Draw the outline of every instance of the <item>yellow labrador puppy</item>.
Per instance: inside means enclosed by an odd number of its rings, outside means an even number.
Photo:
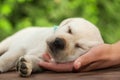
[[[17,69],[17,70],[21,76],[30,76],[32,72],[40,71],[44,70],[42,68],[38,66],[38,62],[42,61],[42,54],[46,53],[50,54],[55,62],[62,63],[66,62],[73,61],[81,55],[85,53],[91,48],[96,45],[104,43],[103,42],[103,40],[97,27],[96,28],[93,24],[86,20],[82,18],[70,18],[65,20],[56,28],[58,29],[52,28],[43,28],[37,27],[24,29],[17,33],[12,36],[11,36],[4,40],[0,43],[0,72],[6,72],[12,68],[16,65]],[[16,64],[17,62],[17,66]]]

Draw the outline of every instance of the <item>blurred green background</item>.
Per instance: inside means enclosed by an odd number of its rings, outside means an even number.
[[[0,0],[0,41],[7,37],[7,36],[11,35],[17,31],[26,27],[33,26],[48,26],[59,25],[59,23],[63,20],[67,18],[74,17],[82,17],[88,20],[97,26],[100,30],[104,40],[107,43],[113,43],[120,40],[120,0]]]

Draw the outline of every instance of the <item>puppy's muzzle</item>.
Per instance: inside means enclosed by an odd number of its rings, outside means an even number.
[[[62,38],[56,38],[54,41],[48,42],[47,43],[51,51],[54,52],[60,50],[64,50],[66,43],[64,39]]]

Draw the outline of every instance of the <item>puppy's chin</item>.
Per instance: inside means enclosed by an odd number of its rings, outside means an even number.
[[[57,61],[55,63],[59,64],[70,63],[75,61]]]
[[[55,63],[69,63],[75,61],[75,59],[66,59],[68,58],[60,60],[58,59],[54,59]]]
[[[59,55],[59,56],[54,55],[50,53],[49,54],[51,57],[51,62],[58,63],[68,63],[72,62],[76,60],[76,57],[72,58],[74,57],[67,56],[63,58],[64,57]]]
[[[76,58],[75,58],[68,56],[67,56],[63,58],[63,55],[53,55],[56,53],[54,53],[48,48],[47,50],[48,54],[51,58],[50,62],[57,63],[69,63],[75,61]],[[72,54],[72,56],[73,56],[73,55]]]

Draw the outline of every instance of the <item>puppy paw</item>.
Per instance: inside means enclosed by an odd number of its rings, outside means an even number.
[[[21,57],[20,57],[17,63],[16,68],[17,70],[20,75],[20,76],[25,77],[27,77],[31,75],[32,71],[32,64],[30,60],[26,60],[28,59],[23,56]]]

